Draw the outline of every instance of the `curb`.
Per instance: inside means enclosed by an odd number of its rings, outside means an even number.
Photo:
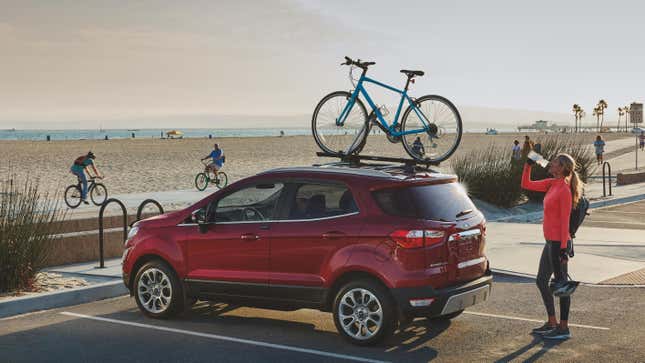
[[[643,194],[635,195],[607,200],[602,200],[591,202],[590,203],[589,209],[598,209],[617,205],[628,204],[640,201],[645,200],[645,193]],[[492,222],[535,222],[541,219],[543,211],[539,211],[537,212],[533,212],[501,217],[494,219],[488,221]]]
[[[0,318],[37,311],[81,304],[119,296],[129,294],[128,290],[120,279],[84,287],[51,292],[35,295],[19,297],[0,302]]]
[[[610,284],[599,282],[601,283],[595,283],[580,281],[580,286],[585,286],[605,288],[645,288],[645,285],[639,284]],[[516,272],[508,270],[499,269],[491,268],[491,272],[495,275],[519,278],[535,281],[537,276],[528,274]]]

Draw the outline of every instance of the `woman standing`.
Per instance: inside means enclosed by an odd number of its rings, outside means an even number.
[[[543,231],[546,242],[542,253],[536,282],[541,294],[548,316],[548,320],[543,326],[533,329],[534,334],[542,335],[546,339],[564,340],[571,337],[568,327],[568,319],[571,297],[560,297],[560,323],[558,324],[555,313],[554,298],[549,288],[549,282],[551,275],[555,275],[556,281],[566,281],[568,254],[570,247],[569,222],[572,207],[576,206],[580,198],[583,185],[575,169],[576,165],[575,161],[570,155],[562,153],[556,156],[549,164],[549,173],[554,177],[545,180],[533,181],[530,178],[533,161],[528,158],[523,171],[521,185],[523,189],[541,192],[546,192],[543,202],[544,206]]]

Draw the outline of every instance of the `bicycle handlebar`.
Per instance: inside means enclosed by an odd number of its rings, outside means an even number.
[[[368,66],[374,65],[377,63],[373,62],[361,62],[360,58],[355,61],[350,58],[346,56],[345,57],[345,62],[341,63],[341,65],[353,65],[363,69],[366,70]]]

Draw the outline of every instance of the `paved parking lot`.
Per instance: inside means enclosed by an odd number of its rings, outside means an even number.
[[[623,361],[645,361],[644,331],[645,289],[581,286],[573,297],[571,317],[573,339],[560,343],[546,343],[529,335],[530,329],[540,324],[545,315],[533,280],[497,276],[491,299],[465,313],[450,323],[436,324],[423,319],[416,320],[381,346],[366,348],[352,346],[342,340],[335,330],[330,314],[306,309],[288,312],[227,306],[223,304],[200,302],[182,317],[171,320],[153,320],[142,316],[131,298],[123,297],[0,320],[0,361],[19,362],[48,361],[82,362],[123,361],[187,362],[216,361],[246,362],[271,361],[393,361],[422,362],[437,359],[441,361],[508,361],[512,360]]]
[[[586,218],[584,222],[584,226],[592,226],[608,228],[625,229],[645,229],[645,201],[638,202],[610,207],[592,210],[591,215]],[[645,232],[643,240],[645,241]]]

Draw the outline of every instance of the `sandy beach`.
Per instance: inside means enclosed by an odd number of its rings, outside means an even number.
[[[318,158],[315,153],[319,150],[311,136],[288,136],[281,137],[225,138],[210,140],[206,138],[177,140],[159,139],[88,140],[68,141],[0,141],[0,152],[2,156],[0,167],[0,180],[7,180],[12,170],[20,181],[28,177],[38,180],[43,190],[51,193],[59,192],[77,179],[68,171],[74,159],[90,150],[96,154],[98,167],[106,177],[104,183],[112,194],[174,190],[194,188],[194,176],[203,168],[199,160],[210,152],[213,143],[217,141],[225,152],[227,161],[223,170],[229,175],[229,181],[234,181],[270,168],[290,166],[301,166],[334,161],[328,158]],[[510,146],[514,139],[523,140],[524,133],[489,136],[481,134],[465,133],[456,155],[466,153],[474,149],[487,148],[492,144]],[[364,153],[401,157],[408,157],[401,145],[389,143],[383,135],[370,135]],[[574,135],[582,142],[591,143],[595,134]],[[626,136],[622,134],[606,134],[605,139],[610,140]],[[541,134],[530,134],[535,141],[552,136]],[[438,169],[449,172],[450,162],[446,162]]]

